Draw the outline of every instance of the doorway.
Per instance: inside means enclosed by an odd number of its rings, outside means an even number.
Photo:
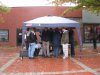
[[[22,29],[21,28],[17,28],[17,43],[16,41],[17,45],[17,46],[21,46],[22,42]]]

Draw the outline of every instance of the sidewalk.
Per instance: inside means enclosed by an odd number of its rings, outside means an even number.
[[[0,48],[0,75],[100,75],[100,54],[97,53],[97,50],[100,50],[100,48],[99,48],[96,50],[94,52],[92,48],[84,48],[82,52],[80,53],[79,49],[76,49],[76,54],[75,58],[73,58],[69,57],[68,59],[64,60],[63,61],[62,57],[56,58],[53,57],[49,58],[37,57],[34,59],[32,59],[24,58],[23,61],[21,60],[19,56],[19,52],[20,48],[10,48],[12,49],[4,48]]]

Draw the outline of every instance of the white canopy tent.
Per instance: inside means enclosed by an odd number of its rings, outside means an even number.
[[[80,43],[80,50],[82,50],[82,41],[80,29],[80,24],[78,22],[65,18],[57,16],[43,16],[45,17],[40,17],[35,19],[24,22],[22,29],[22,43],[24,43],[24,39],[23,41],[24,37],[24,31],[29,27],[42,28],[46,27],[50,28],[54,28],[59,27],[59,28],[64,27],[72,28],[76,28],[78,34],[78,38]]]

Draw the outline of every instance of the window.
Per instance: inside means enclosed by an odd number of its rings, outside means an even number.
[[[7,30],[0,30],[0,41],[3,42],[10,40],[8,39],[8,35],[9,31]]]
[[[96,39],[99,44],[100,42],[100,25],[84,25],[84,37],[83,35],[84,39],[84,42],[87,43],[91,43],[94,36],[96,36]]]
[[[97,42],[100,42],[100,26],[99,24],[96,28],[97,36]]]

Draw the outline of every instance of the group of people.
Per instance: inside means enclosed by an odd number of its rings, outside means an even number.
[[[60,28],[62,29],[57,28],[51,29],[53,28],[47,28],[47,27],[43,29],[40,33],[41,34],[37,34],[37,32],[35,28],[27,28],[27,32],[25,32],[25,40],[26,48],[28,51],[28,56],[30,59],[35,57],[35,51],[37,54],[37,52],[39,53],[40,48],[42,51],[42,56],[45,57],[50,57],[50,50],[52,47],[54,57],[58,57],[59,55],[60,50],[62,50],[64,55],[63,54],[63,59],[69,58],[68,57],[68,48],[70,43],[71,47],[71,56],[73,57],[75,56],[74,45],[74,33],[72,29],[68,29],[68,30],[65,28]]]

